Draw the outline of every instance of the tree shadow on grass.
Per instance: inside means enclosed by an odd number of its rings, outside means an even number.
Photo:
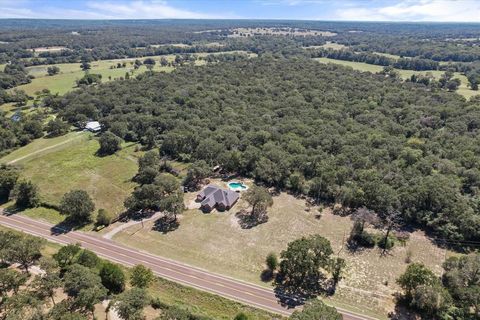
[[[165,215],[155,221],[153,226],[152,229],[156,231],[162,232],[164,234],[175,230],[179,228],[179,223],[177,219],[175,217],[171,217],[167,215]]]
[[[7,216],[11,216],[21,212],[25,209],[20,208],[15,205],[11,205],[7,207],[3,210],[3,215]]]
[[[260,275],[260,280],[263,282],[269,282],[273,280],[274,278],[274,273],[269,269],[264,269]]]
[[[251,213],[246,210],[242,210],[238,212],[235,215],[238,219],[239,224],[242,229],[250,229],[256,226],[267,222],[268,220],[268,215],[264,215],[258,219],[251,214]]]
[[[396,302],[394,310],[394,311],[388,313],[388,318],[394,320],[415,320],[419,319],[419,315],[413,311],[409,310],[407,303],[401,296],[397,295],[396,296]]]

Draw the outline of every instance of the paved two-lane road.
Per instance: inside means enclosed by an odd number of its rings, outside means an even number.
[[[65,244],[80,243],[82,247],[91,250],[103,258],[128,266],[142,264],[150,268],[156,275],[175,282],[209,292],[265,310],[287,316],[293,311],[279,304],[273,290],[207,271],[202,269],[157,256],[116,243],[111,240],[76,231],[65,233],[61,230],[52,229],[52,225],[19,215],[0,215],[0,224],[21,231],[44,238],[50,241]],[[345,320],[361,320],[374,319],[369,317],[355,314],[339,309]]]

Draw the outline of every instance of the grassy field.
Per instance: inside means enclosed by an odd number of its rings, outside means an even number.
[[[305,202],[285,193],[274,197],[274,205],[269,211],[269,222],[250,229],[241,229],[234,212],[246,207],[246,203],[241,199],[231,212],[204,214],[197,209],[187,210],[180,218],[180,227],[175,231],[165,234],[152,230],[152,222],[147,223],[142,231],[141,226],[133,226],[117,234],[114,239],[125,244],[216,272],[259,284],[270,285],[261,282],[260,275],[264,267],[264,259],[269,252],[278,252],[286,248],[287,243],[304,235],[319,234],[328,238],[331,242],[334,250],[347,260],[346,278],[341,283],[334,299],[330,299],[330,303],[359,312],[368,313],[382,317],[394,307],[392,294],[398,289],[394,281],[406,268],[405,257],[408,250],[413,252],[413,261],[423,262],[434,270],[440,272],[445,253],[436,247],[420,232],[413,233],[411,241],[404,247],[397,247],[388,256],[381,256],[379,251],[375,249],[353,254],[342,248],[351,228],[351,221],[347,218],[333,215],[326,209],[320,219],[316,218],[317,209],[306,210]],[[186,206],[191,207],[195,194],[189,193],[186,197]]]
[[[359,62],[346,61],[328,58],[316,58],[314,59],[322,63],[332,63],[347,66],[359,71],[376,73],[382,71],[383,67],[381,66]],[[454,73],[454,78],[460,79],[461,83],[460,87],[456,92],[461,95],[468,99],[469,98],[475,95],[480,94],[480,91],[470,90],[467,85],[468,83],[466,76],[458,72]],[[437,80],[445,72],[437,70],[425,71],[418,71],[410,70],[396,69],[399,73],[402,78],[405,79],[410,78],[414,74],[424,74],[431,73]]]
[[[84,76],[84,72],[80,69],[80,63],[66,63],[62,64],[56,64],[60,69],[60,73],[52,76],[47,76],[47,65],[27,67],[28,73],[36,77],[30,83],[16,87],[23,90],[28,94],[34,96],[36,92],[44,89],[48,89],[53,93],[63,94],[74,89],[76,85],[76,81]],[[126,72],[133,72],[134,75],[147,71],[146,67],[142,65],[139,69],[134,70],[133,63],[137,58],[128,58],[124,59],[101,60],[91,62],[91,68],[90,73],[102,74],[102,81],[106,82],[110,81],[109,76],[112,80],[125,76]],[[161,57],[165,57],[170,62],[175,59],[175,55],[165,55],[163,56],[156,56],[148,57],[156,60],[156,64],[153,70],[156,71],[171,72],[174,68],[170,66],[161,66],[159,62]],[[124,62],[128,63],[125,68],[117,68],[111,69],[111,67]],[[244,51],[231,51],[227,52],[219,52],[211,54],[234,53],[238,53],[242,52],[247,53]],[[209,53],[196,53],[196,57],[205,57]],[[206,61],[198,59],[195,63],[197,65],[203,65]],[[137,59],[143,61],[146,57]],[[254,54],[249,54],[249,56],[254,56]]]
[[[90,133],[72,133],[66,136],[53,139],[39,139],[28,145],[13,152],[0,160],[2,164],[19,158],[14,164],[22,168],[21,173],[24,178],[31,180],[39,186],[41,195],[44,200],[54,204],[58,203],[65,192],[74,189],[82,189],[88,191],[95,203],[97,208],[104,208],[114,213],[119,213],[123,211],[123,201],[131,192],[134,186],[130,179],[137,173],[137,157],[139,153],[135,152],[135,144],[125,143],[122,150],[115,155],[100,157],[95,154],[99,147],[98,142]],[[55,211],[39,208],[24,211],[26,215],[42,218],[52,223],[57,223],[64,218]]]

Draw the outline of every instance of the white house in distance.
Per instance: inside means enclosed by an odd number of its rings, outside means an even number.
[[[87,122],[85,126],[85,130],[87,130],[91,132],[99,132],[101,129],[101,124],[97,121],[89,121],[91,122]]]

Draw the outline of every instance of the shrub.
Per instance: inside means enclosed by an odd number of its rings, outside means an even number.
[[[38,187],[30,181],[20,181],[15,188],[15,193],[14,191],[17,206],[23,208],[30,208],[37,207],[40,203],[40,199],[38,189]]]
[[[395,238],[392,236],[388,236],[390,237],[386,238],[383,236],[381,236],[377,241],[377,243],[378,247],[385,250],[389,250],[393,248],[395,244]]]
[[[154,298],[152,298],[150,304],[154,309],[166,309],[170,306],[169,305],[161,301],[160,298],[156,297]]]
[[[98,151],[99,154],[104,155],[110,155],[121,149],[121,145],[122,141],[119,137],[114,134],[110,132],[104,132],[106,133],[102,134],[99,140],[100,145],[100,149]]]
[[[121,268],[117,265],[109,262],[104,262],[100,271],[100,276],[102,284],[112,293],[119,293],[123,291],[125,287],[125,277],[124,273]]]
[[[268,269],[273,272],[274,271],[276,270],[279,264],[277,255],[274,253],[270,253],[266,258],[266,264]]]
[[[109,226],[111,222],[113,219],[112,214],[106,210],[101,208],[101,209],[98,210],[96,221],[96,225],[99,226]]]

